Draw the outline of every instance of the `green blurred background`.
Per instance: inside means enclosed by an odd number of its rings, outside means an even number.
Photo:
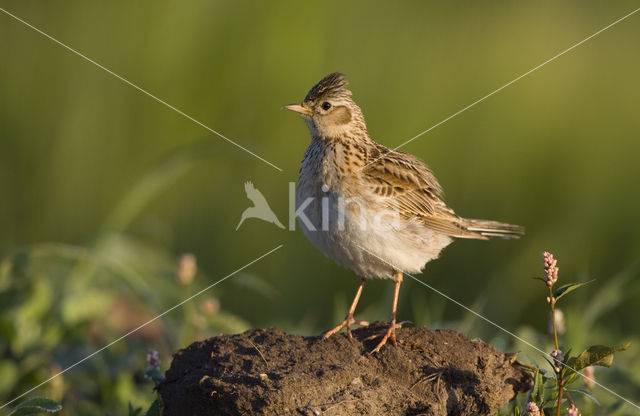
[[[215,333],[274,326],[306,335],[317,334],[341,320],[359,280],[350,271],[339,268],[312,247],[298,228],[294,233],[257,220],[248,220],[235,232],[242,211],[250,205],[242,184],[249,179],[262,191],[283,223],[288,223],[288,182],[296,181],[300,161],[310,139],[305,123],[281,105],[301,100],[313,84],[331,71],[345,72],[374,139],[393,148],[636,8],[636,1],[585,2],[525,1],[473,2],[344,2],[154,1],[1,1],[2,7],[282,168],[281,173],[0,12],[0,402],[5,402],[278,245],[283,248],[36,391],[63,401],[67,414],[125,414],[128,401],[139,407],[153,400],[152,386],[143,380],[146,348],[158,349],[166,370],[173,350]],[[613,369],[596,371],[597,380],[636,403],[640,401],[640,324],[638,318],[640,241],[638,180],[640,74],[640,13],[619,24],[402,148],[430,164],[446,191],[446,200],[460,215],[513,222],[527,227],[527,236],[519,241],[459,241],[447,249],[419,278],[545,350],[550,350],[544,287],[530,277],[542,274],[540,252],[550,249],[559,260],[561,282],[598,280],[560,303],[568,326],[560,344],[579,350],[588,345],[634,342],[630,350],[617,356]],[[410,279],[404,279],[398,315],[419,325],[457,329],[509,351],[521,350],[524,361],[544,363],[542,355]],[[389,281],[374,281],[366,287],[357,317],[388,320],[393,286]],[[174,275],[182,253],[194,253],[199,270],[192,282],[178,282]],[[602,389],[594,389],[603,406],[621,401]]]

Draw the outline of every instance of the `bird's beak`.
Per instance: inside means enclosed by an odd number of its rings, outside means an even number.
[[[309,116],[313,114],[312,110],[311,110],[305,106],[301,103],[297,103],[295,104],[291,104],[284,106],[284,108],[301,114],[304,115]]]

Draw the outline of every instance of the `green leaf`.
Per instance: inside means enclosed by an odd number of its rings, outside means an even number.
[[[606,415],[609,416],[623,416],[629,413],[625,412],[626,408],[626,403],[620,400],[613,403],[605,408],[600,414]]]
[[[583,351],[581,354],[576,357],[571,357],[567,364],[570,367],[579,372],[583,370],[586,367],[593,365],[608,367],[612,365],[614,353],[628,349],[631,344],[632,343],[628,342],[627,343],[617,346],[610,347],[599,345],[592,346]]]
[[[33,398],[25,401],[16,406],[13,411],[8,415],[13,416],[19,416],[34,415],[42,413],[55,413],[61,410],[62,406],[55,401],[51,399],[45,398]]]
[[[137,416],[141,413],[142,409],[143,408],[138,408],[134,409],[130,402],[128,405],[128,411],[129,411],[128,415],[131,416]]]
[[[566,379],[565,380],[564,384],[567,386],[575,382],[580,378],[582,377],[582,376],[581,372],[577,371],[577,372],[572,371],[570,368],[564,367],[565,371],[561,377]]]
[[[553,296],[556,300],[556,301],[566,294],[576,289],[594,281],[596,280],[594,279],[591,280],[586,282],[575,283],[571,283],[564,285],[560,287],[554,291]]]
[[[538,370],[535,377],[534,381],[534,385],[532,389],[529,401],[537,403],[542,403],[544,396],[544,381],[543,376],[540,370]]]
[[[537,277],[532,277],[532,279],[534,279],[542,281],[545,285],[546,287],[547,283],[546,285],[546,280],[545,278]]]
[[[592,401],[597,405],[600,406],[600,402],[592,395],[590,393],[583,389],[567,389],[566,391],[571,393],[575,393],[580,394],[584,396]]]
[[[148,410],[142,415],[144,416],[161,416],[163,407],[161,401],[157,398],[150,406]]]
[[[548,358],[544,357],[546,361],[547,361],[551,368],[555,370],[555,362]],[[555,375],[553,378],[555,379]],[[563,367],[562,365],[561,367]],[[555,371],[554,372],[555,374]]]
[[[157,387],[165,378],[163,372],[157,367],[148,367],[146,371],[145,372],[145,377],[152,380]]]

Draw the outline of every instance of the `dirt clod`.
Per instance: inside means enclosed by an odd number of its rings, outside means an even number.
[[[368,354],[378,341],[361,341],[382,329],[380,323],[354,331],[353,341],[341,333],[323,341],[320,337],[305,337],[287,334],[277,329],[258,329],[235,335],[222,335],[195,343],[175,353],[171,367],[166,374],[166,379],[158,388],[165,406],[164,415],[376,415],[489,415],[511,400],[516,393],[530,388],[531,380],[527,374],[512,364],[512,357],[479,340],[471,340],[461,333],[448,330],[430,330],[426,328],[404,328],[397,330],[398,346],[385,345],[379,353]]]

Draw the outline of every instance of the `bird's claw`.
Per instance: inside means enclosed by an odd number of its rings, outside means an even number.
[[[326,339],[338,332],[343,328],[347,328],[347,334],[349,338],[353,338],[351,331],[350,326],[354,324],[367,327],[370,323],[367,321],[357,320],[351,315],[347,315],[343,321],[335,327],[329,330],[324,333],[322,339]]]
[[[393,319],[389,324],[388,328],[384,332],[372,335],[366,338],[365,341],[372,340],[377,338],[382,337],[381,341],[377,345],[374,349],[370,352],[371,354],[379,352],[383,345],[390,339],[395,346],[396,344],[395,328],[401,328],[405,324],[411,323],[411,321],[402,321],[397,323]]]

